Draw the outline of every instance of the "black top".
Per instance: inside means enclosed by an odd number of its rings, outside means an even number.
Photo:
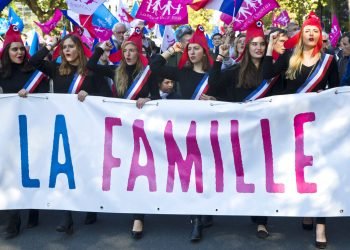
[[[19,92],[30,78],[34,72],[35,70],[27,72],[23,72],[22,69],[24,65],[22,64],[18,64],[12,63],[11,66],[11,77],[5,78],[0,77],[0,86],[2,89],[4,94],[5,93],[15,93]],[[35,92],[48,92],[44,90],[46,89],[47,91],[48,87],[48,83],[47,79],[43,79],[42,81],[36,89]]]
[[[185,68],[179,69],[176,67],[166,66],[166,60],[159,54],[151,64],[151,70],[161,77],[176,81],[179,83],[178,87],[179,95],[181,99],[190,99],[194,93],[198,85],[201,81],[205,75],[204,73],[198,73],[189,68]],[[213,91],[213,87],[210,87],[207,94],[212,96]]]
[[[221,71],[222,62],[215,61],[209,77],[209,83],[211,86],[215,85],[217,90],[216,96],[218,100],[233,102],[240,102],[244,101],[246,97],[247,97],[260,85],[262,81],[260,76],[258,77],[259,73],[261,77],[262,71],[257,69],[255,73],[257,74],[256,81],[253,83],[255,87],[250,88],[240,87],[237,86],[239,79],[240,64],[236,64],[228,69],[223,71]],[[279,92],[277,88],[277,83],[275,83],[269,91],[266,96],[270,96],[278,93]]]
[[[59,75],[59,68],[60,64],[53,62],[44,60],[44,59],[50,51],[45,47],[44,47],[35,54],[33,55],[29,61],[33,66],[41,71],[50,77],[53,81],[53,87],[54,93],[68,93],[69,88],[73,80],[75,74],[77,70],[77,66],[72,66],[72,72],[68,75]],[[87,92],[92,95],[100,95],[101,91],[101,86],[98,85],[99,82],[96,77],[92,72],[88,72],[88,73],[83,82],[82,86],[80,90],[83,90]]]
[[[87,68],[92,71],[96,73],[97,75],[110,78],[114,81],[114,79],[117,67],[113,65],[99,65],[98,62],[99,59],[104,52],[103,48],[97,47],[94,53],[90,59],[87,64]],[[128,76],[128,88],[132,85],[133,81],[136,77],[138,75],[134,73],[136,66],[137,65],[128,65],[127,64],[126,69]],[[136,97],[136,99],[140,98],[141,97],[148,97],[151,91],[151,87],[150,80],[152,77],[150,76],[148,81],[147,82]],[[125,96],[116,96],[119,98],[123,98]]]
[[[263,63],[263,76],[265,79],[269,79],[281,73],[283,73],[288,69],[289,61],[292,55],[292,52],[286,52],[285,54],[281,55],[275,63],[273,63],[272,56],[265,56]],[[285,84],[283,94],[291,94],[296,93],[299,87],[301,87],[310,75],[314,72],[318,65],[313,65],[309,67],[302,65],[301,73],[297,73],[295,80],[284,79]],[[339,86],[339,81],[337,64],[334,56],[327,71],[319,83],[312,91],[315,92],[326,89],[327,85],[330,88]],[[321,62],[319,60],[317,63]]]

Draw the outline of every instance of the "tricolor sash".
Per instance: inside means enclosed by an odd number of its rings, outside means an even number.
[[[250,94],[243,100],[245,101],[252,101],[265,97],[265,96],[271,88],[277,81],[280,75],[277,76],[269,80],[263,80],[261,84]]]
[[[83,83],[83,80],[84,82],[86,76],[83,76],[77,73],[76,73],[68,90],[68,93],[73,94],[77,94],[80,90]]]
[[[320,82],[327,72],[333,58],[333,56],[328,54],[323,54],[321,57],[319,62],[316,68],[312,74],[307,78],[305,82],[296,92],[297,93],[304,93],[311,92]]]
[[[205,74],[203,78],[196,88],[191,98],[193,100],[199,100],[199,99],[202,94],[206,94],[209,88],[208,80],[209,78],[209,74]]]
[[[135,100],[138,94],[139,94],[143,87],[146,83],[151,73],[150,66],[148,65],[142,72],[142,73],[137,76],[134,81],[126,92],[124,96],[125,99],[134,100]]]
[[[45,76],[45,74],[38,70],[36,70],[31,76],[25,84],[23,88],[29,93],[33,93],[41,81]]]

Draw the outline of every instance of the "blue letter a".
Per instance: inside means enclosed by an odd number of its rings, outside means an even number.
[[[52,155],[51,166],[51,170],[49,184],[49,188],[55,188],[56,183],[57,175],[61,173],[65,173],[68,179],[69,189],[75,189],[75,185],[73,167],[72,163],[71,158],[69,143],[65,119],[63,115],[57,115],[56,118],[55,125],[54,138]],[[58,161],[59,145],[59,141],[60,135],[62,136],[63,146],[65,157],[65,163],[61,165]]]

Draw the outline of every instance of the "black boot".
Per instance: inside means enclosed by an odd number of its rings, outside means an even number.
[[[62,224],[56,227],[56,231],[60,232],[64,232],[69,235],[73,233],[73,227],[72,212],[70,211],[65,211],[65,213],[63,219]]]
[[[85,219],[84,224],[88,225],[90,224],[94,224],[97,220],[97,213],[95,212],[87,212],[86,215]]]
[[[203,228],[207,228],[212,226],[213,224],[213,216],[205,215],[207,216],[202,216],[202,220],[201,218]]]
[[[202,227],[203,227],[202,223],[201,218],[200,216],[195,216],[197,217],[192,218],[191,222],[192,226],[192,230],[191,234],[190,239],[192,242],[196,242],[200,240],[201,240],[202,236]]]
[[[18,211],[12,211],[10,217],[7,227],[4,234],[4,238],[6,239],[10,239],[15,237],[19,234],[20,230],[21,221],[20,216],[20,212]]]
[[[37,226],[38,225],[39,215],[39,210],[35,209],[30,209],[29,212],[28,220],[27,224],[27,228],[32,228]]]

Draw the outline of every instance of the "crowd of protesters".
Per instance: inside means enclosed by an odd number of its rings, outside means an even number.
[[[321,23],[317,16],[310,14],[301,26],[293,22],[289,23],[285,29],[273,27],[266,30],[261,21],[252,24],[247,31],[239,33],[232,30],[232,26],[224,25],[223,32],[212,34],[213,47],[209,48],[202,25],[193,28],[188,25],[179,26],[176,32],[177,42],[161,53],[155,43],[143,33],[144,25],[140,20],[131,30],[121,23],[114,25],[112,41],[107,41],[96,44],[94,48],[90,48],[82,42],[78,32],[72,32],[61,39],[54,37],[48,40],[37,53],[30,57],[27,49],[16,26],[11,25],[5,37],[1,51],[0,84],[2,93],[17,93],[24,98],[30,93],[64,93],[77,94],[78,100],[83,102],[88,95],[111,97],[135,100],[137,108],[142,109],[149,101],[157,99],[179,99],[242,102],[267,96],[316,92],[331,88],[350,84],[350,32],[342,34],[337,48],[331,48],[328,34],[322,30]],[[319,249],[327,246],[325,218],[303,218],[302,225],[305,230],[316,229],[315,244]],[[191,215],[192,228],[190,241],[200,241],[203,228],[213,225],[213,216]],[[13,238],[19,234],[21,223],[21,210],[13,210],[8,212],[8,222],[4,238]],[[134,239],[143,238],[144,214],[134,214],[131,234]],[[73,233],[73,219],[71,211],[64,211],[61,223],[56,227],[57,232]],[[257,224],[256,234],[260,238],[267,238],[269,234],[266,217],[259,216],[250,218]],[[30,210],[27,228],[38,226],[39,216],[38,210]],[[97,220],[97,214],[92,212],[86,215],[85,224],[94,224]],[[118,49],[114,57],[118,61],[112,63],[109,58],[114,45]],[[140,86],[137,92],[130,96],[131,88],[136,85]],[[318,77],[316,86],[304,84]],[[33,74],[44,74],[33,83]],[[267,87],[263,94],[257,91],[261,87]],[[320,76],[315,73],[321,70],[325,73]],[[36,87],[28,88],[29,84]]]

